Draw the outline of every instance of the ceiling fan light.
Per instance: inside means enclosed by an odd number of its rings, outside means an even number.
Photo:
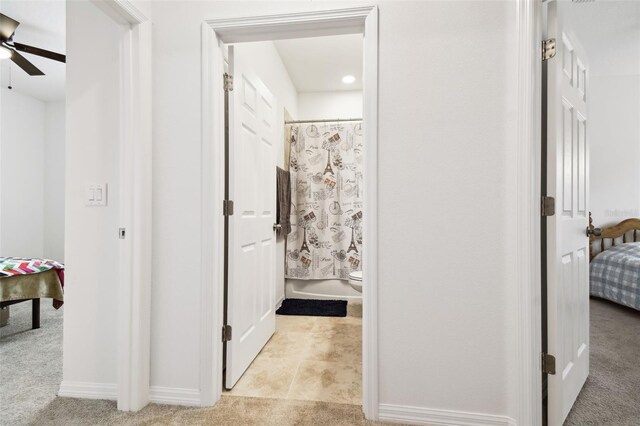
[[[11,58],[12,54],[12,51],[9,49],[3,46],[0,46],[0,59],[7,59]]]

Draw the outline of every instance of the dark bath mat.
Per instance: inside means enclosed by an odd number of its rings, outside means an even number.
[[[313,316],[336,317],[346,317],[347,313],[347,301],[336,300],[295,299],[285,299],[280,307],[275,314],[284,315]]]

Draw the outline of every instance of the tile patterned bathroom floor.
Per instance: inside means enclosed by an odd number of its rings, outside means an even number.
[[[318,401],[352,404],[361,404],[362,382],[362,314],[361,305],[349,304],[347,317],[276,316],[276,332],[232,390],[224,393],[231,396],[262,397],[284,399]]]

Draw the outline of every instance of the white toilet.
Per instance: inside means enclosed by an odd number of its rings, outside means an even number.
[[[355,271],[351,273],[350,272],[348,282],[351,286],[352,288],[361,293],[362,293],[362,288],[363,284],[362,279],[363,275],[362,271]]]

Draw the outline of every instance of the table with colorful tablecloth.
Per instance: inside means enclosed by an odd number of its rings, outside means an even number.
[[[64,299],[63,287],[64,283],[64,264],[48,259],[8,257],[0,257],[0,308],[4,309],[13,304],[29,301],[33,302],[32,327],[39,328],[40,298],[53,298],[53,306],[56,310],[62,306]]]

